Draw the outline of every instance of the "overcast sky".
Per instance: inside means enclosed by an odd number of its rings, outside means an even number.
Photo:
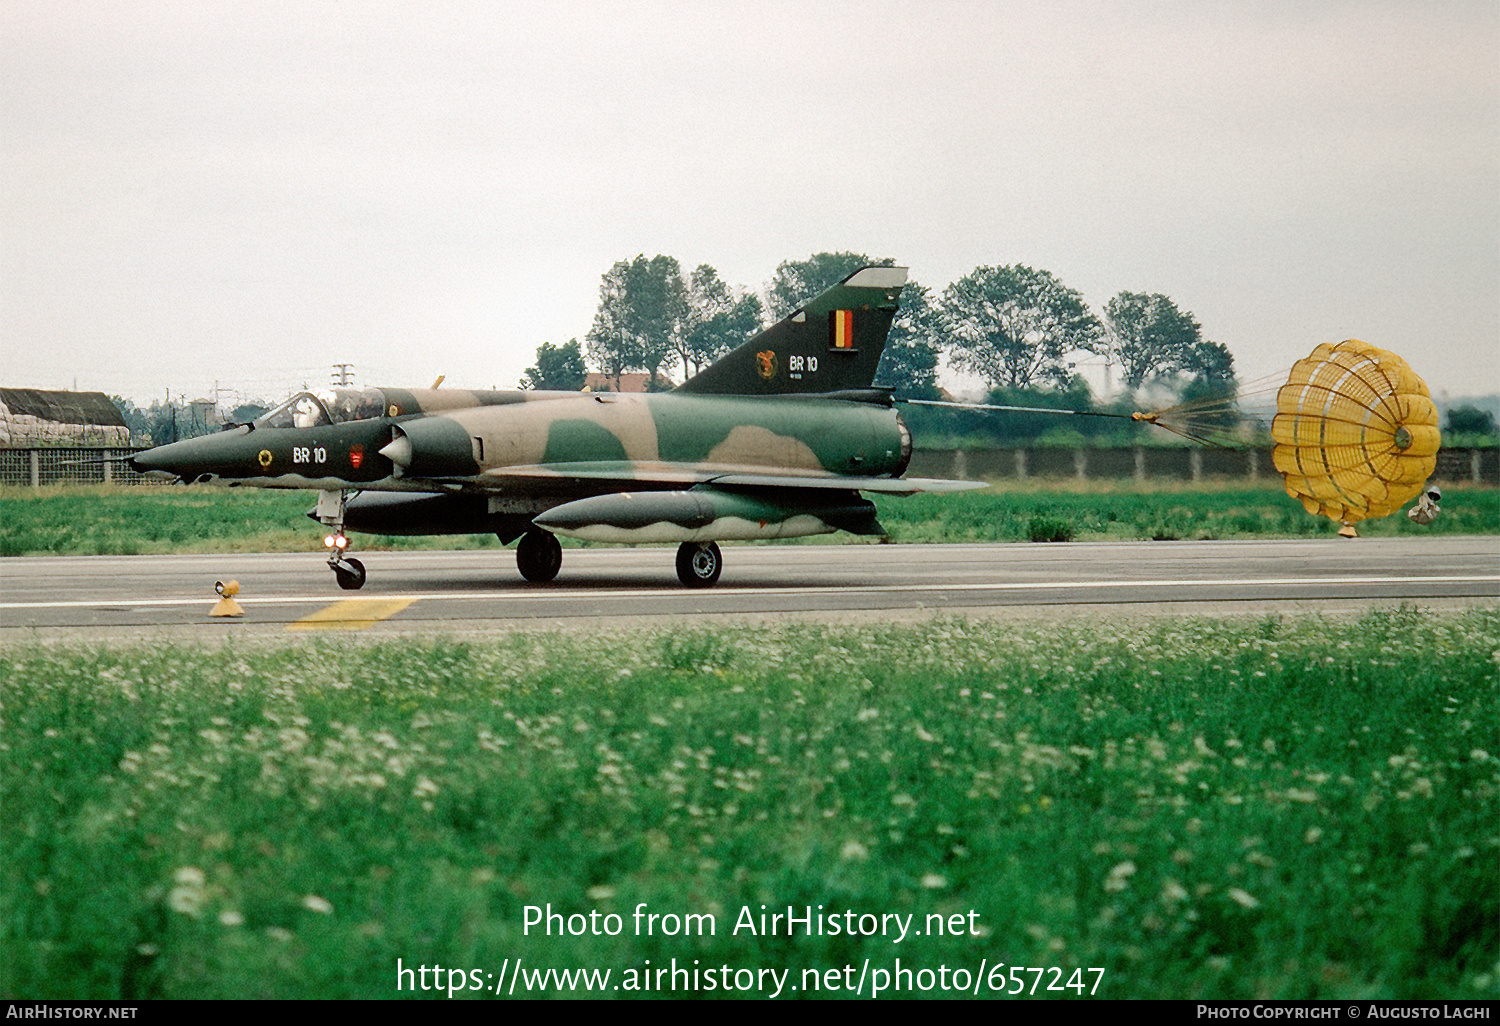
[[[921,2],[463,3],[6,1],[0,15],[0,385],[118,392],[144,402],[171,393],[279,397],[300,384],[326,385],[332,363],[353,362],[360,384],[514,386],[540,343],[582,338],[591,325],[601,276],[615,260],[659,253],[716,267],[728,282],[759,288],[781,261],[836,249],[894,258],[936,292],[977,266],[1021,263],[1051,271],[1098,310],[1119,290],[1166,293],[1235,354],[1242,381],[1283,370],[1318,343],[1354,336],[1404,355],[1438,395],[1500,392],[1500,4],[1477,2]]]

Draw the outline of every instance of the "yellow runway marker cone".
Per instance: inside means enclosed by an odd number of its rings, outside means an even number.
[[[240,617],[244,616],[244,610],[233,598],[239,591],[238,581],[232,580],[228,582],[216,581],[215,590],[222,598],[211,608],[210,617]]]

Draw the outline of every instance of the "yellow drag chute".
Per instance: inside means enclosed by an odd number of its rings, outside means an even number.
[[[1355,536],[1355,522],[1386,516],[1417,496],[1434,470],[1440,442],[1437,411],[1421,378],[1397,355],[1353,339],[1333,345],[1324,343],[1295,365],[1286,384],[1279,388],[1272,428],[1274,466],[1284,475],[1286,490],[1310,512],[1340,522],[1342,535]]]

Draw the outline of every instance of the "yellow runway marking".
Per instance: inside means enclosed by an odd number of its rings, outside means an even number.
[[[409,606],[416,599],[408,597],[387,599],[367,598],[356,598],[344,600],[323,608],[288,625],[288,631],[314,631],[333,630],[356,631],[365,629],[382,620],[389,618]]]

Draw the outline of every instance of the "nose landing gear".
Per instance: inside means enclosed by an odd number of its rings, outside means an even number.
[[[324,542],[329,551],[328,564],[334,573],[337,584],[342,590],[358,590],[365,584],[367,576],[366,570],[361,560],[345,555],[349,542],[343,528],[347,491],[321,491],[315,514],[316,518],[331,529],[331,533],[325,537]]]
[[[366,583],[367,573],[363,563],[356,558],[342,555],[342,549],[335,546],[328,562],[334,573],[338,586],[345,590],[358,590]],[[341,534],[336,537],[336,542],[347,546],[347,538]]]

